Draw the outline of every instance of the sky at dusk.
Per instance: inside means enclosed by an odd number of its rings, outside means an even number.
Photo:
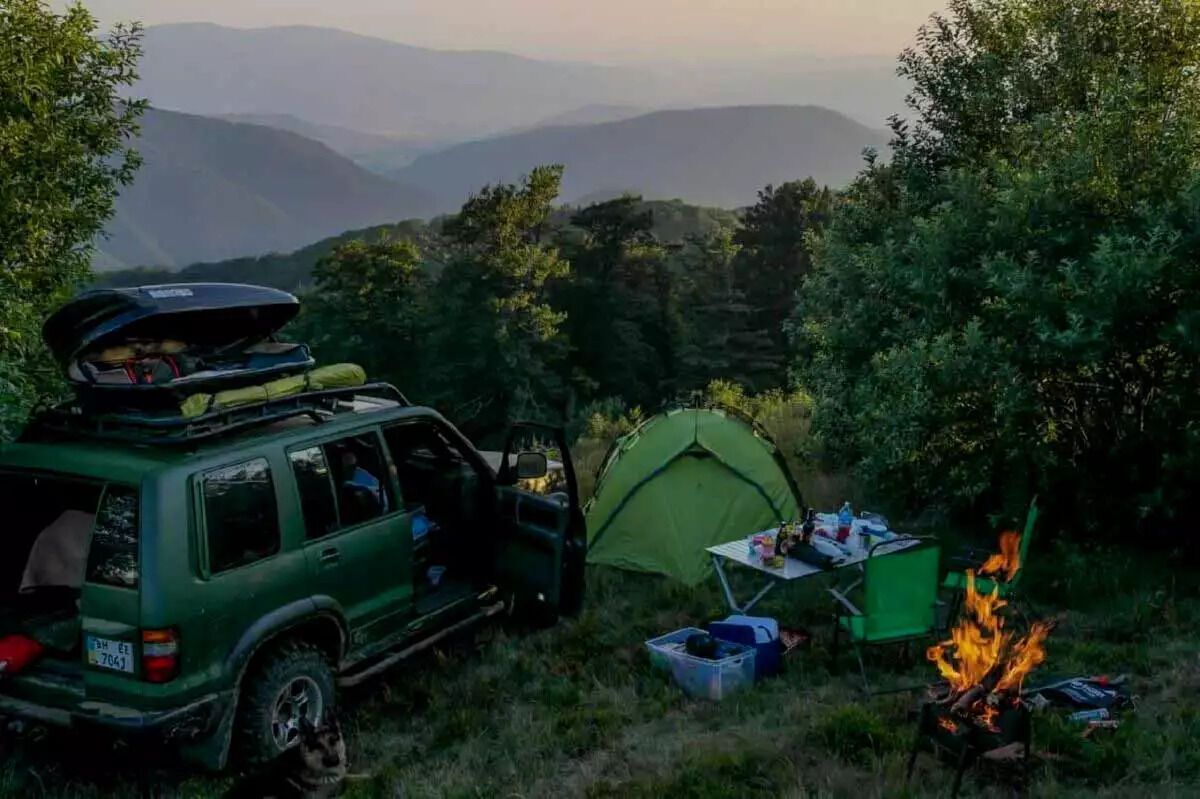
[[[533,57],[621,63],[668,61],[727,62],[749,63],[794,58],[893,55],[910,43],[917,28],[944,4],[935,0],[86,0],[84,4],[106,25],[134,18],[148,24],[203,21],[238,27],[305,25],[332,27],[433,48],[503,50]]]

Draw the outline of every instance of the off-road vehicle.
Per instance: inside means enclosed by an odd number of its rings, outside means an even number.
[[[46,339],[80,389],[77,401],[35,415],[21,440],[0,450],[0,635],[30,636],[46,648],[41,658],[17,674],[0,675],[0,713],[124,734],[146,732],[177,745],[187,758],[212,768],[224,768],[231,751],[254,761],[274,758],[296,742],[303,718],[315,722],[334,705],[338,687],[359,683],[449,636],[506,612],[575,613],[582,601],[586,538],[571,459],[560,429],[518,426],[495,470],[457,428],[433,410],[412,405],[391,385],[319,388],[183,416],[170,403],[198,389],[184,380],[138,382],[145,348],[138,350],[129,384],[149,387],[131,406],[121,392],[89,381],[82,355],[151,340],[179,340],[175,356],[207,359],[198,377],[211,391],[229,383],[211,382],[211,363],[232,363],[242,383],[311,369],[308,353],[261,345],[295,313],[296,299],[267,289],[221,286],[162,286],[94,292],[67,306],[47,322]],[[521,490],[519,481],[545,476],[546,456],[516,447],[527,434],[558,450],[566,486],[552,498]],[[258,363],[237,358],[251,352],[275,354]]]

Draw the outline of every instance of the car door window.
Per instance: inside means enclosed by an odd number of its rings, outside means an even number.
[[[306,538],[310,540],[320,538],[334,532],[339,528],[338,511],[333,479],[324,450],[319,445],[290,453],[289,458],[296,482],[305,524]]]
[[[382,454],[377,436],[373,433],[341,439],[322,446],[334,482],[340,527],[345,527],[362,523],[384,516],[397,507],[387,463]]]
[[[266,459],[260,458],[205,473],[202,478],[202,485],[209,571],[214,574],[261,560],[278,552],[280,548],[280,536],[277,506],[270,467]]]
[[[413,504],[428,505],[435,490],[435,484],[453,474],[464,470],[471,471],[472,467],[456,446],[431,424],[424,422],[409,422],[385,429],[384,437],[393,461],[397,468],[400,485],[406,501]]]

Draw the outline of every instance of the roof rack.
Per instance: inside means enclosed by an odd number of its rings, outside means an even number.
[[[68,403],[37,413],[26,429],[23,440],[35,440],[61,435],[143,444],[183,444],[201,441],[301,416],[308,416],[319,422],[337,414],[362,410],[361,403],[365,401],[383,407],[410,406],[408,399],[395,387],[386,383],[374,383],[361,386],[313,391],[251,404],[211,411],[197,417],[187,418],[177,414],[140,413],[133,410],[93,413],[76,403]]]

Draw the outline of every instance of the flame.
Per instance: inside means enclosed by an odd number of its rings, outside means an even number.
[[[999,711],[997,706],[987,702],[977,703],[977,705],[971,709],[976,712],[981,725],[989,729],[996,729],[995,721]]]
[[[1044,644],[1052,627],[1051,623],[1038,621],[1032,624],[1029,634],[1015,643],[1011,651],[1010,658],[996,687],[996,691],[1008,691],[1019,695],[1023,685],[1024,678],[1046,659]]]
[[[1003,630],[1004,620],[997,612],[1007,604],[999,598],[997,586],[990,595],[978,593],[975,588],[975,574],[968,569],[966,595],[961,619],[951,631],[951,639],[927,649],[927,658],[935,663],[942,676],[950,685],[953,692],[963,693],[982,683],[1000,662],[1011,635]]]
[[[951,631],[950,639],[929,648],[926,654],[949,684],[952,696],[961,696],[980,687],[984,689],[969,710],[985,725],[991,728],[998,713],[999,699],[1006,695],[1017,700],[1026,676],[1045,660],[1045,642],[1053,625],[1045,622],[1035,622],[1026,636],[1020,637],[1005,628],[1005,618],[1000,612],[1007,604],[999,596],[998,585],[989,595],[976,591],[974,571],[968,570],[966,574],[966,591],[962,615]]]
[[[1014,531],[1008,531],[1001,534],[1000,539],[1000,552],[989,557],[978,571],[981,576],[990,575],[1003,575],[1005,582],[1011,582],[1021,566],[1019,550],[1022,536]]]
[[[939,726],[951,733],[957,733],[959,726],[946,716],[942,716],[938,718]]]

